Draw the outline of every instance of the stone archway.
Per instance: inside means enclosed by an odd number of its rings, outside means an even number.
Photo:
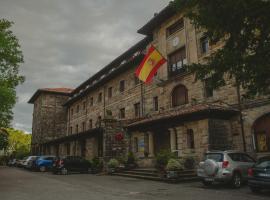
[[[255,121],[253,125],[254,135],[254,136],[256,147],[257,152],[270,152],[270,113],[269,113],[262,116]]]

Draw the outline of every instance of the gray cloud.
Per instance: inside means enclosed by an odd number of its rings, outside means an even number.
[[[14,115],[13,126],[31,133],[32,121],[32,105],[26,104],[29,99],[38,88],[51,87],[70,87],[74,88],[84,81],[123,52],[143,37],[135,32],[150,19],[154,13],[159,11],[168,4],[169,0],[76,0],[48,0],[44,1],[40,0],[1,0],[0,5],[0,18],[5,18],[15,22],[12,30],[19,39],[24,54],[25,62],[21,68],[21,73],[27,77],[25,83],[17,88],[18,101],[14,109]]]

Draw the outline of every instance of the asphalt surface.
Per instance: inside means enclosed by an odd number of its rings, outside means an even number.
[[[229,188],[223,185],[216,185],[209,188],[204,187],[201,183],[197,182],[190,183],[172,184],[114,176],[99,176],[87,174],[55,175],[48,173],[31,172],[21,169],[4,167],[0,167],[0,200],[107,200],[138,200],[142,199],[147,200],[193,200],[210,200],[256,200],[270,199],[270,190],[257,195],[252,193],[247,186],[237,190]]]

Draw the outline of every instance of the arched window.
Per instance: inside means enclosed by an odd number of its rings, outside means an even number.
[[[256,146],[258,152],[269,152],[270,150],[270,113],[266,115],[265,115],[258,119],[256,121],[253,126],[254,130]]]
[[[187,148],[192,149],[196,148],[195,147],[194,134],[194,133],[192,129],[188,129],[187,132]]]
[[[189,103],[188,102],[188,93],[186,87],[182,85],[179,85],[175,87],[172,92],[172,107],[175,107]]]

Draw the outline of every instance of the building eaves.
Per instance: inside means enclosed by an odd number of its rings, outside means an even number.
[[[73,90],[74,89],[68,88],[40,88],[42,89],[38,89],[30,99],[28,102],[28,103],[33,104],[40,94],[44,93],[48,93],[60,95],[65,96],[70,96]]]
[[[140,64],[138,63],[143,59],[144,55],[143,52],[148,44],[152,41],[152,37],[146,37],[117,58],[97,73],[91,77],[74,90],[69,99],[63,106],[67,106],[71,104],[80,98],[85,95],[90,91],[100,86],[106,82],[120,73],[128,69],[129,69],[130,65]]]
[[[159,26],[165,21],[170,18],[177,13],[176,12],[176,11],[170,4],[167,6],[162,10],[159,13],[155,14],[153,18],[149,21],[142,27],[137,31],[139,33],[144,35],[148,35],[148,36],[152,35],[154,29]]]
[[[174,119],[182,121],[188,120],[200,117],[210,117],[214,115],[217,118],[223,118],[225,119],[238,113],[240,111],[234,108],[218,104],[202,103],[202,104],[183,106],[177,109],[174,109],[167,111],[142,118],[135,121],[130,121],[126,127],[129,129],[146,126],[148,127],[152,127],[151,125],[158,123],[168,121],[168,123],[172,122],[173,120]]]

